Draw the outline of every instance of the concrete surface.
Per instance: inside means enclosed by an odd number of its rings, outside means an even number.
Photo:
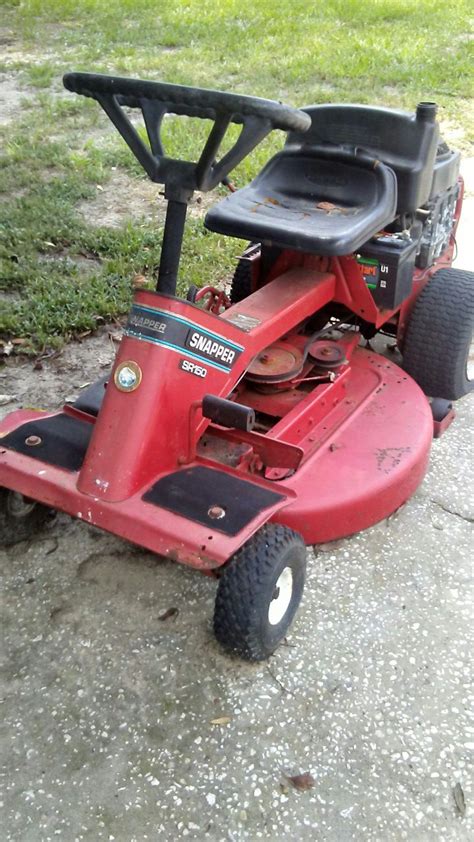
[[[2,840],[115,840],[122,842],[163,839],[257,840],[471,840],[474,833],[472,686],[473,415],[474,394],[458,404],[458,418],[442,439],[434,442],[429,473],[414,498],[394,516],[363,533],[311,552],[306,594],[290,637],[266,665],[248,665],[225,657],[212,638],[211,623],[215,583],[63,516],[35,540],[0,553],[4,583],[3,610],[4,654],[2,708],[3,754]],[[21,403],[31,385],[29,401],[52,405],[58,392],[69,393],[108,363],[113,349],[105,334],[72,347],[33,375],[31,364],[12,361],[0,376],[0,392],[16,394]],[[290,786],[288,775],[311,773],[315,786],[302,792]],[[179,609],[173,618],[159,619],[169,608]],[[470,198],[465,222],[473,212]]]

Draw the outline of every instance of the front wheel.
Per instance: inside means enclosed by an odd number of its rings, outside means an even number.
[[[304,587],[306,563],[306,549],[302,536],[286,527],[274,524],[267,524],[258,531],[228,562],[219,581],[214,614],[214,630],[217,640],[229,651],[249,661],[260,661],[269,657],[284,638],[291,624],[302,597]]]
[[[10,546],[30,538],[40,530],[53,515],[52,510],[45,506],[17,492],[4,488],[0,488],[0,546]]]

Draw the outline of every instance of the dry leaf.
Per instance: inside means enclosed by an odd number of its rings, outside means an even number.
[[[313,776],[309,773],[303,773],[298,775],[292,776],[286,776],[288,780],[294,788],[303,791],[308,790],[314,787],[315,783]]]
[[[278,205],[276,206],[280,205],[280,202],[276,199],[272,197],[265,197],[264,200],[265,203],[269,204]]]
[[[97,253],[83,249],[82,249],[78,251],[78,255],[90,260],[100,261],[99,255]]]
[[[231,717],[229,716],[223,716],[211,720],[211,724],[220,726],[229,724],[231,721]]]
[[[17,396],[15,395],[4,394],[0,394],[0,406],[6,405],[7,404],[15,400],[16,400]]]
[[[137,274],[133,276],[132,281],[132,285],[134,289],[138,289],[146,286],[148,282],[146,277],[145,276],[140,274]]]
[[[314,545],[315,551],[326,553],[330,553],[337,550],[345,544],[345,539],[338,539],[333,541],[325,543],[319,544]]]
[[[330,202],[329,202],[321,201],[323,202],[319,202],[316,206],[317,208],[322,210],[329,211],[336,209],[337,206]]]
[[[28,339],[24,338],[16,338],[12,340],[12,344],[15,345],[23,345],[28,343]]]
[[[464,817],[466,812],[465,796],[461,785],[458,781],[452,789],[455,804],[460,816]]]
[[[164,613],[158,616],[158,620],[163,621],[165,621],[171,618],[173,618],[177,616],[179,612],[179,609],[175,607],[170,607],[172,608],[167,609]]]
[[[41,354],[38,358],[38,360],[43,360],[47,359],[50,360],[54,359],[58,357],[62,354],[62,349],[57,349],[59,350],[51,351],[47,351]]]

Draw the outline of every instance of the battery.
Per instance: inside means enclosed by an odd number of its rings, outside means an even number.
[[[395,309],[409,296],[412,290],[413,276],[418,241],[395,234],[384,234],[369,241],[362,246],[356,257],[358,263],[361,267],[365,282],[371,291],[376,304],[385,309]]]

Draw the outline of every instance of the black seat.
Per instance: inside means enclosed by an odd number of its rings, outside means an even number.
[[[396,214],[412,212],[427,200],[431,189],[438,137],[438,127],[435,121],[436,107],[429,102],[418,106],[416,115],[387,109],[353,105],[334,105],[314,106],[304,109],[312,117],[312,125],[306,133],[290,132],[284,150],[271,159],[249,186],[238,191],[209,210],[205,221],[206,227],[218,233],[323,255],[343,255],[355,251],[380,229],[392,222]]]
[[[296,150],[291,148],[275,155],[248,187],[241,189],[210,209],[205,220],[206,227],[213,231],[241,238],[322,255],[344,255],[356,250],[376,232],[393,219],[396,205],[396,181],[393,171],[375,160],[342,151],[319,149]]]

